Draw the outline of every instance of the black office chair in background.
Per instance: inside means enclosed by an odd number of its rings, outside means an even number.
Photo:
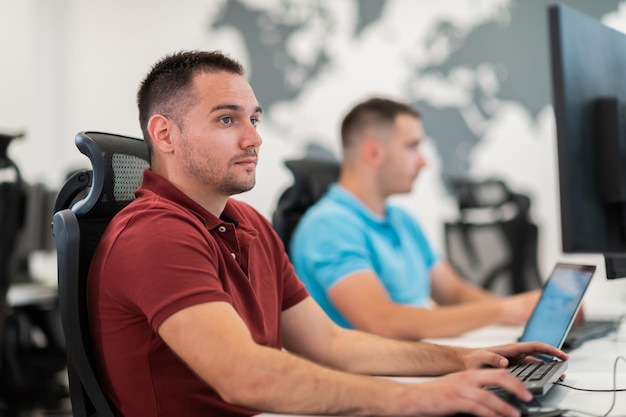
[[[55,204],[55,213],[53,217],[53,231],[57,247],[58,269],[58,287],[62,323],[67,345],[67,361],[72,409],[75,417],[93,416],[114,417],[114,409],[103,391],[97,375],[87,308],[86,287],[89,266],[94,252],[105,229],[113,216],[135,198],[134,192],[141,184],[144,169],[149,166],[149,156],[143,140],[124,136],[98,132],[81,132],[76,136],[75,143],[79,150],[89,158],[93,170],[77,172],[67,179],[59,191]]]
[[[45,194],[43,185],[32,186],[23,180],[17,164],[8,157],[8,147],[12,140],[24,136],[24,134],[0,134],[0,170],[4,179],[0,182],[0,362],[0,415],[12,416],[35,409],[63,410],[63,402],[68,397],[67,387],[61,374],[65,367],[65,343],[61,330],[56,289],[35,281],[28,271],[29,255],[36,250],[44,249],[46,234],[51,234],[49,225],[52,208],[37,197]],[[50,208],[50,214],[45,214],[46,206]],[[44,214],[47,218],[43,221]]]
[[[5,323],[8,313],[7,294],[11,281],[11,264],[18,232],[22,228],[24,203],[25,195],[22,188],[22,180],[20,171],[15,163],[8,157],[8,147],[12,140],[23,136],[23,132],[18,134],[0,134],[0,172],[3,176],[0,180],[0,302],[0,336],[4,335]],[[0,341],[0,358],[2,353],[4,344]]]
[[[542,281],[538,266],[538,228],[530,219],[530,198],[525,195],[512,192],[503,181],[495,179],[481,181],[464,178],[453,178],[448,183],[457,199],[459,211],[459,220],[445,223],[444,232],[447,258],[450,264],[464,277],[486,289],[502,295],[514,294],[542,287]]]
[[[293,175],[294,181],[279,197],[276,208],[272,215],[272,223],[273,227],[281,239],[288,253],[291,236],[296,226],[307,209],[321,198],[332,184],[338,180],[340,168],[339,162],[328,157],[321,158],[313,156],[309,156],[298,160],[290,160],[283,162]]]

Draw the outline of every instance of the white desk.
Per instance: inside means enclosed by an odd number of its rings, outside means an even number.
[[[615,358],[619,355],[626,357],[626,324],[623,324],[617,334],[608,336],[604,338],[590,341],[570,353],[569,365],[564,383],[576,387],[591,389],[613,389],[613,369]],[[609,408],[613,398],[613,393],[600,393],[579,391],[560,386],[555,386],[540,400],[543,406],[587,412],[596,415],[603,415]],[[462,337],[451,339],[438,339],[430,341],[436,343],[470,347],[483,347],[514,342],[523,329],[515,327],[498,327],[494,326],[468,333]],[[610,416],[626,416],[626,392],[618,392],[616,402]],[[617,388],[626,388],[626,363],[619,361],[617,368]],[[431,378],[394,378],[397,380],[409,383],[417,383],[427,381]],[[286,416],[282,414],[261,413],[262,417],[273,417]]]

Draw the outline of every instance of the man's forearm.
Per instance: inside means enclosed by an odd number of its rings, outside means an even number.
[[[406,386],[392,381],[345,373],[320,366],[286,352],[270,348],[259,347],[253,356],[246,355],[242,357],[254,357],[254,363],[246,365],[244,361],[226,378],[233,382],[222,381],[218,391],[225,400],[234,404],[268,412],[343,415],[389,415],[400,414],[389,405],[405,396]]]
[[[337,335],[320,356],[316,356],[313,360],[334,368],[356,373],[370,375],[401,376],[427,376],[440,375],[464,369],[463,355],[468,351],[462,348],[437,345],[421,342],[404,341],[380,336],[366,332],[344,329],[340,329]]]
[[[495,299],[453,306],[429,308],[395,305],[383,314],[371,314],[368,318],[368,324],[360,326],[362,330],[382,335],[388,337],[409,340],[419,340],[427,338],[454,337],[474,329],[499,322],[504,307],[501,299]]]

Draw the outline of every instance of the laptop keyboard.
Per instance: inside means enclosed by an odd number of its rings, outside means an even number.
[[[563,361],[540,361],[536,362],[523,363],[509,367],[509,371],[513,374],[525,384],[527,389],[535,396],[543,396],[563,374],[567,367],[567,362]]]

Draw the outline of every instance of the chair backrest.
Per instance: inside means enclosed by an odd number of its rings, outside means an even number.
[[[11,281],[11,266],[18,233],[23,224],[23,211],[25,199],[20,172],[16,164],[8,157],[7,148],[12,140],[23,135],[22,134],[14,135],[0,134],[0,171],[9,179],[5,180],[0,179],[0,341],[4,331],[4,326],[8,311],[6,295]],[[0,353],[2,350],[2,343],[0,342]]]
[[[538,267],[538,255],[537,251],[538,227],[529,220],[530,198],[525,195],[512,192],[503,181],[495,179],[478,181],[462,178],[456,178],[448,183],[456,194],[459,211],[459,221],[445,223],[445,234],[446,254],[451,265],[464,277],[485,288],[502,295],[513,294],[541,287],[542,283]]]
[[[88,315],[86,289],[89,267],[93,254],[108,223],[121,209],[135,199],[134,190],[141,185],[144,169],[149,166],[148,152],[143,140],[124,136],[98,132],[81,132],[76,136],[75,143],[79,150],[89,158],[93,170],[74,173],[63,185],[57,194],[52,225],[57,248],[58,268],[58,287],[61,319],[66,340],[69,382],[73,416],[115,416],[114,408],[107,398],[98,379]]]
[[[285,165],[290,169],[294,177],[294,182],[280,196],[275,210],[272,216],[272,223],[273,227],[283,242],[285,248],[289,253],[289,244],[293,231],[308,208],[319,200],[326,192],[331,184],[338,180],[340,168],[339,162],[325,159],[303,158],[305,159],[285,161]]]

